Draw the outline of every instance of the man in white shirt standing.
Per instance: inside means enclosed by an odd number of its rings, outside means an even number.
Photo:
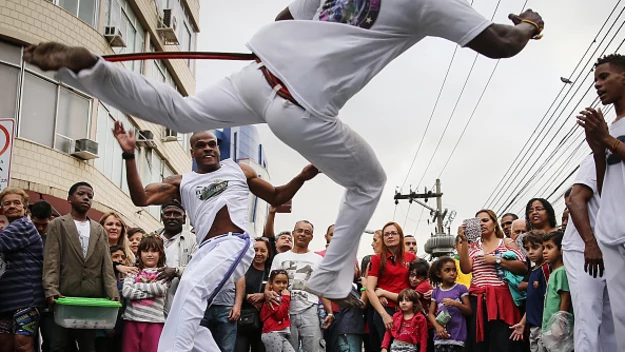
[[[289,342],[297,352],[301,343],[304,352],[318,352],[320,348],[320,341],[322,337],[317,310],[319,297],[304,290],[307,282],[322,260],[322,256],[313,252],[308,248],[313,236],[314,227],[308,220],[301,220],[296,223],[293,231],[294,243],[292,250],[278,254],[274,257],[271,270],[283,269],[287,271],[289,278],[289,289],[291,293],[290,316],[291,322]],[[267,301],[279,306],[277,299],[278,295],[266,286],[265,296]],[[328,314],[323,322],[324,328],[328,328],[334,321],[334,314]],[[321,298],[326,312],[332,312],[331,301]]]
[[[604,105],[613,104],[616,115],[616,119],[608,126],[600,109],[587,108],[577,117],[579,125],[585,129],[586,140],[592,150],[597,174],[597,191],[601,197],[594,230],[603,255],[603,260],[606,267],[606,281],[610,298],[615,303],[611,305],[618,351],[625,351],[625,305],[621,304],[622,298],[625,294],[625,280],[622,275],[625,270],[625,219],[623,215],[625,207],[625,133],[625,75],[625,56],[614,54],[599,59],[595,65],[595,87],[600,100]]]
[[[103,60],[82,48],[72,48],[56,43],[33,45],[24,51],[24,60],[45,70],[59,70],[59,79],[112,105],[125,113],[166,126],[176,131],[185,132],[259,123],[267,123],[277,137],[296,150],[334,181],[346,188],[335,225],[334,237],[325,257],[306,287],[307,291],[338,301],[349,298],[359,240],[381,197],[386,181],[386,175],[373,150],[365,140],[338,119],[339,110],[390,62],[425,37],[440,37],[470,48],[490,58],[510,57],[519,53],[532,38],[538,38],[544,26],[543,18],[531,10],[510,17],[514,25],[494,24],[475,11],[465,0],[396,0],[392,1],[326,0],[295,0],[278,15],[275,22],[266,26],[251,38],[247,47],[258,57],[256,62],[193,97],[184,97],[170,86],[150,81],[145,77]]]
[[[180,203],[176,201],[172,201],[161,205],[161,217],[164,227],[159,233],[164,245],[166,256],[166,268],[159,269],[161,272],[158,279],[164,279],[171,282],[167,295],[165,306],[165,315],[169,313],[179,281],[188,263],[197,249],[197,243],[196,236],[189,231],[183,230],[183,226],[186,220],[185,211]]]
[[[600,352],[617,351],[612,315],[604,271],[604,264],[602,254],[593,231],[595,227],[600,198],[596,189],[596,174],[593,156],[588,156],[581,164],[566,204],[569,210],[571,220],[567,225],[562,244],[563,255],[571,294],[573,309],[575,313],[574,332],[575,351],[584,352]]]

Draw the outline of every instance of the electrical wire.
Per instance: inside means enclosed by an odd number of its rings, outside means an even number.
[[[525,158],[531,150],[530,146],[534,144],[532,139],[537,140],[544,130],[544,127],[539,133],[538,131],[545,120],[546,120],[549,113],[564,91],[567,85],[563,86],[554,99],[536,127],[526,142],[508,168],[501,179],[487,199],[483,207],[487,208],[491,207],[493,200],[498,198],[501,193],[506,189],[506,185],[511,180],[513,175],[518,175],[517,170]],[[608,23],[610,19],[623,0],[619,0],[615,5],[592,41],[582,56],[569,76],[569,80],[571,79],[586,57]],[[602,42],[617,22],[624,10],[622,10],[608,30]],[[563,99],[548,119],[551,119],[562,103]],[[601,44],[596,47],[594,52],[590,57],[592,58]],[[565,98],[573,87],[571,86],[564,96]],[[522,152],[527,148],[526,153]],[[581,70],[579,76],[581,76]]]

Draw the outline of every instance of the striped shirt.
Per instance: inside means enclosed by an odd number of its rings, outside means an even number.
[[[486,255],[494,255],[497,250],[502,254],[507,251],[511,251],[514,252],[519,260],[524,260],[524,257],[521,251],[517,249],[511,249],[507,248],[503,239],[501,239],[497,248],[495,248],[491,253],[483,253],[482,247],[469,249],[469,257],[473,259],[472,281],[471,284],[479,287],[494,286],[503,286],[507,283],[499,279],[495,265],[486,263],[483,258],[478,258],[479,256]]]
[[[6,272],[0,279],[0,313],[6,313],[25,308],[44,306],[44,297],[42,281],[43,255],[43,246],[41,237],[32,222],[26,216],[12,222],[0,232],[0,251],[7,266]]]
[[[162,280],[157,281],[158,272],[156,268],[145,268],[138,275],[132,274],[125,277],[122,292],[123,297],[128,300],[123,316],[124,320],[137,322],[160,323],[165,323],[165,318],[164,309],[165,299],[168,289],[169,283]]]

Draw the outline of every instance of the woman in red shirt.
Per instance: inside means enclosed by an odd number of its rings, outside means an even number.
[[[403,290],[410,287],[409,280],[409,265],[415,258],[414,254],[405,251],[404,240],[404,235],[400,225],[394,222],[389,222],[382,229],[383,244],[380,253],[371,258],[371,266],[367,278],[367,286],[366,291],[370,302],[375,310],[373,318],[373,325],[369,327],[373,351],[379,351],[386,329],[391,329],[393,325],[393,318],[397,305],[394,301],[388,300],[386,304],[381,303],[374,290],[378,287],[387,291],[398,294]]]
[[[481,210],[475,214],[481,221],[481,241],[475,244],[470,245],[465,235],[463,225],[459,228],[458,233],[463,239],[459,249],[461,271],[465,274],[473,273],[469,294],[473,314],[467,321],[467,340],[465,344],[465,350],[475,352],[501,352],[518,351],[522,347],[518,342],[510,340],[510,327],[520,320],[521,314],[513,300],[507,283],[500,276],[503,269],[519,275],[525,274],[527,270],[523,255],[516,244],[510,238],[504,238],[504,234],[498,223],[496,214],[490,210]],[[500,257],[505,251],[511,251],[516,254],[517,260],[510,260]]]

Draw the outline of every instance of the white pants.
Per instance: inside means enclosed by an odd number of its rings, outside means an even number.
[[[66,69],[59,71],[59,77],[64,81],[112,105],[122,111],[148,121],[161,124],[179,132],[189,132],[260,123],[266,123],[278,138],[297,151],[330,178],[346,189],[335,224],[333,239],[324,258],[307,283],[310,291],[322,292],[324,297],[334,299],[346,297],[350,293],[359,241],[380,199],[386,180],[386,176],[374,152],[365,140],[336,118],[317,117],[276,95],[266,81],[256,62],[193,97],[183,97],[168,85],[150,81],[140,75],[110,63],[100,61],[92,69],[81,71],[78,76]]]
[[[623,297],[625,297],[625,280],[623,276],[625,272],[625,245],[609,246],[598,242],[601,248],[606,269],[605,273],[608,292],[612,300],[611,310],[614,324],[614,332],[618,349],[613,350],[625,351],[625,304],[623,304]],[[614,216],[623,216],[619,214]],[[604,351],[608,351],[605,347]]]
[[[606,352],[617,351],[616,342],[614,334],[614,327],[605,275],[612,270],[608,261],[605,262],[608,267],[603,277],[594,278],[584,271],[584,253],[577,251],[564,251],[563,257],[569,283],[574,315],[574,343],[576,352]]]
[[[254,255],[253,242],[247,234],[247,240],[240,236],[228,234],[216,237],[205,241],[193,256],[192,260],[188,263],[175,295],[170,312],[166,320],[159,342],[158,351],[163,352],[191,351],[198,352],[216,352],[220,351],[208,328],[200,326],[200,322],[207,307],[207,303],[214,297],[232,275],[235,282],[244,275],[250,266]]]

